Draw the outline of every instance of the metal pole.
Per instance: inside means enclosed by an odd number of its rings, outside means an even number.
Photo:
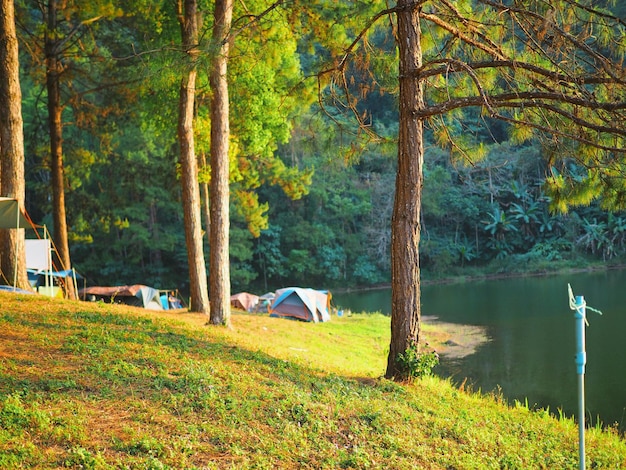
[[[584,384],[584,377],[586,361],[585,340],[585,325],[586,321],[585,302],[583,296],[576,296],[576,308],[574,316],[576,325],[576,352],[575,361],[577,370],[578,382],[578,410],[579,432],[579,470],[585,470],[585,407]]]
[[[16,227],[15,236],[14,243],[15,241],[14,260],[14,274],[13,287],[14,291],[16,290],[18,275],[18,268],[19,244],[18,239],[19,241],[20,217],[20,211],[19,202],[16,197]]]

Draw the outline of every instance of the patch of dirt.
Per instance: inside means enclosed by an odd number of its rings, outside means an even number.
[[[439,355],[443,355],[450,358],[461,358],[473,354],[483,344],[490,341],[485,328],[480,326],[449,323],[440,321],[436,316],[422,316],[422,322],[423,332],[426,338],[427,346],[435,350]]]

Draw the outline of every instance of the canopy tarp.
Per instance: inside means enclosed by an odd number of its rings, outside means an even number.
[[[53,277],[60,278],[75,277],[78,279],[83,279],[83,276],[79,274],[79,273],[72,269],[60,271],[44,270],[26,270],[32,273],[38,275],[47,275]]]
[[[30,221],[23,212],[19,208],[18,199],[5,197],[0,197],[0,229],[32,228],[32,225]]]
[[[23,294],[35,294],[35,292],[26,290],[11,286],[4,285],[0,285],[0,291],[7,292],[11,292]]]
[[[79,297],[84,300],[107,300],[113,303],[123,303],[129,305],[142,307],[153,310],[162,310],[163,308],[160,299],[159,291],[151,287],[139,284],[134,285],[114,286],[109,287],[99,286],[90,287],[79,290]]]

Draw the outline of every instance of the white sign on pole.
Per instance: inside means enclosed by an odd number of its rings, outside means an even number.
[[[46,239],[26,239],[25,249],[26,253],[26,269],[47,270],[51,269],[49,262],[51,245],[50,240]]]

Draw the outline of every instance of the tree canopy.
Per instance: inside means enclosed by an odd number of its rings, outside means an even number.
[[[480,0],[399,2],[388,7],[384,2],[265,2],[260,0],[234,4],[230,58],[228,66],[230,116],[229,163],[230,203],[230,277],[234,290],[267,290],[294,283],[323,288],[367,286],[391,282],[391,230],[397,170],[398,134],[401,123],[398,72],[399,16],[411,11],[420,28],[421,59],[399,77],[420,83],[424,103],[406,110],[412,119],[423,122],[423,193],[418,220],[420,273],[431,278],[472,270],[516,270],[520,259],[533,260],[537,269],[545,269],[546,260],[601,259],[616,260],[623,256],[624,152],[624,7],[613,3],[553,0],[549,2]],[[74,266],[93,284],[144,283],[189,292],[176,133],[180,71],[185,70],[176,11],[170,2],[134,2],[98,15],[83,10],[71,43],[79,52],[61,60],[68,78],[63,87],[63,146],[68,233]],[[44,117],[47,92],[43,85],[41,36],[32,34],[41,14],[18,2],[26,155],[26,205],[34,220],[49,223],[52,217],[48,136]],[[212,90],[208,73],[212,58],[212,3],[200,1],[196,94],[194,106],[196,157],[209,156]],[[77,18],[71,2],[59,4],[62,20]],[[199,182],[211,182],[211,170],[199,159]]]

